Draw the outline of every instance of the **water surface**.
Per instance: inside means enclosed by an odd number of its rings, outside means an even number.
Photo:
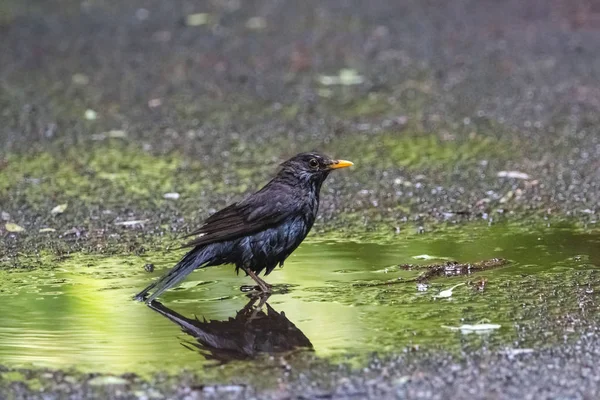
[[[162,314],[131,300],[131,296],[173,265],[182,254],[155,252],[143,256],[111,257],[75,254],[71,258],[57,262],[52,270],[0,271],[0,364],[18,367],[76,368],[81,371],[150,373],[163,370],[196,369],[213,364],[224,357],[215,347],[223,346],[215,337],[226,341],[228,360],[248,359],[261,350],[286,351],[286,343],[324,357],[362,356],[371,352],[399,351],[409,346],[452,348],[461,342],[466,334],[445,328],[464,324],[493,323],[502,327],[479,337],[486,341],[509,341],[515,336],[515,326],[525,325],[544,314],[560,313],[581,307],[582,297],[595,298],[599,278],[596,273],[600,260],[600,235],[575,233],[559,228],[516,232],[506,227],[497,226],[445,233],[416,236],[398,236],[383,243],[339,240],[305,242],[290,258],[282,269],[276,269],[266,280],[280,288],[289,285],[287,293],[272,295],[261,310],[254,311],[260,301],[254,303],[238,288],[251,282],[249,278],[236,275],[232,266],[215,267],[195,272],[179,288],[162,295]],[[511,260],[508,266],[467,276],[433,279],[425,292],[413,282],[373,287],[356,286],[357,283],[380,282],[400,277],[413,277],[418,273],[398,270],[397,264],[443,262],[444,258],[472,262],[500,256]],[[196,315],[199,327],[188,326],[188,333],[206,328],[203,320],[217,322],[208,326],[204,344],[182,331],[180,323],[194,324]],[[456,288],[451,298],[436,298],[437,293],[460,283],[467,283]],[[255,345],[242,357],[230,348],[243,348],[244,343]],[[484,291],[478,290],[471,284],[483,278],[487,280]],[[157,266],[153,273],[145,272],[143,266],[150,261]],[[442,258],[437,260],[418,260],[420,254]]]

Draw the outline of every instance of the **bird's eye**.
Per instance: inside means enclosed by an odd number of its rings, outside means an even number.
[[[309,166],[314,169],[318,168],[319,164],[317,160],[314,158],[313,158],[309,160]]]

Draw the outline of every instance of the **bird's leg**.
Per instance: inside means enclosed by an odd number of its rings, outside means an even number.
[[[259,296],[260,300],[259,304],[255,307],[254,308],[250,316],[247,320],[246,325],[255,319],[256,319],[257,314],[261,311],[269,297],[270,297],[270,294],[266,293],[268,294],[262,294]],[[254,303],[256,300],[256,296],[253,301]]]
[[[251,278],[256,282],[260,290],[264,293],[271,293],[272,286],[267,283],[256,275],[252,270],[248,269],[246,271]]]

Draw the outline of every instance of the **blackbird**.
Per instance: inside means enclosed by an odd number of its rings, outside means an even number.
[[[277,175],[260,190],[241,201],[230,205],[207,218],[203,225],[185,237],[198,235],[198,237],[182,247],[193,247],[170,271],[136,295],[135,299],[149,303],[170,288],[178,284],[189,274],[196,269],[225,264],[235,264],[236,274],[241,269],[257,283],[260,292],[271,293],[271,286],[257,276],[264,270],[265,277],[278,265],[282,266],[286,258],[299,246],[310,230],[315,220],[319,204],[319,195],[322,184],[332,170],[352,166],[353,162],[342,160],[335,160],[322,154],[311,152],[299,154],[281,164],[281,168]]]

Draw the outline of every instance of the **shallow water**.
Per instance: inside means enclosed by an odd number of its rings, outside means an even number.
[[[195,370],[219,360],[248,359],[259,354],[261,350],[284,351],[299,347],[325,357],[359,357],[373,351],[400,351],[408,346],[454,348],[470,335],[444,327],[483,323],[499,324],[500,328],[478,336],[477,340],[509,343],[515,336],[515,324],[522,326],[538,318],[567,312],[595,299],[600,278],[596,272],[600,262],[600,234],[576,234],[567,229],[518,230],[496,225],[448,233],[397,237],[382,243],[307,240],[288,260],[284,268],[275,270],[266,280],[280,288],[291,285],[286,293],[272,295],[262,311],[253,311],[259,300],[244,310],[250,299],[238,289],[251,280],[234,274],[232,266],[215,267],[195,272],[180,287],[163,295],[164,313],[173,313],[170,319],[131,299],[132,295],[172,266],[180,256],[180,252],[148,254],[142,257],[107,258],[102,256],[76,255],[57,263],[52,270],[0,271],[0,365],[30,367],[75,368],[82,371],[151,373],[157,371]],[[510,259],[510,265],[468,276],[434,278],[425,292],[418,290],[416,282],[373,287],[355,286],[359,283],[414,277],[419,272],[401,271],[394,266],[405,263],[422,264],[440,262],[444,259],[418,260],[413,257],[424,255],[470,262],[499,257]],[[202,345],[171,319],[177,319],[188,326],[189,332],[204,335]],[[436,298],[437,293],[461,283],[449,298]],[[479,291],[471,284],[483,277],[488,280],[484,290]],[[144,272],[143,265],[150,262],[157,266],[153,273]],[[224,323],[203,324],[204,319]]]

